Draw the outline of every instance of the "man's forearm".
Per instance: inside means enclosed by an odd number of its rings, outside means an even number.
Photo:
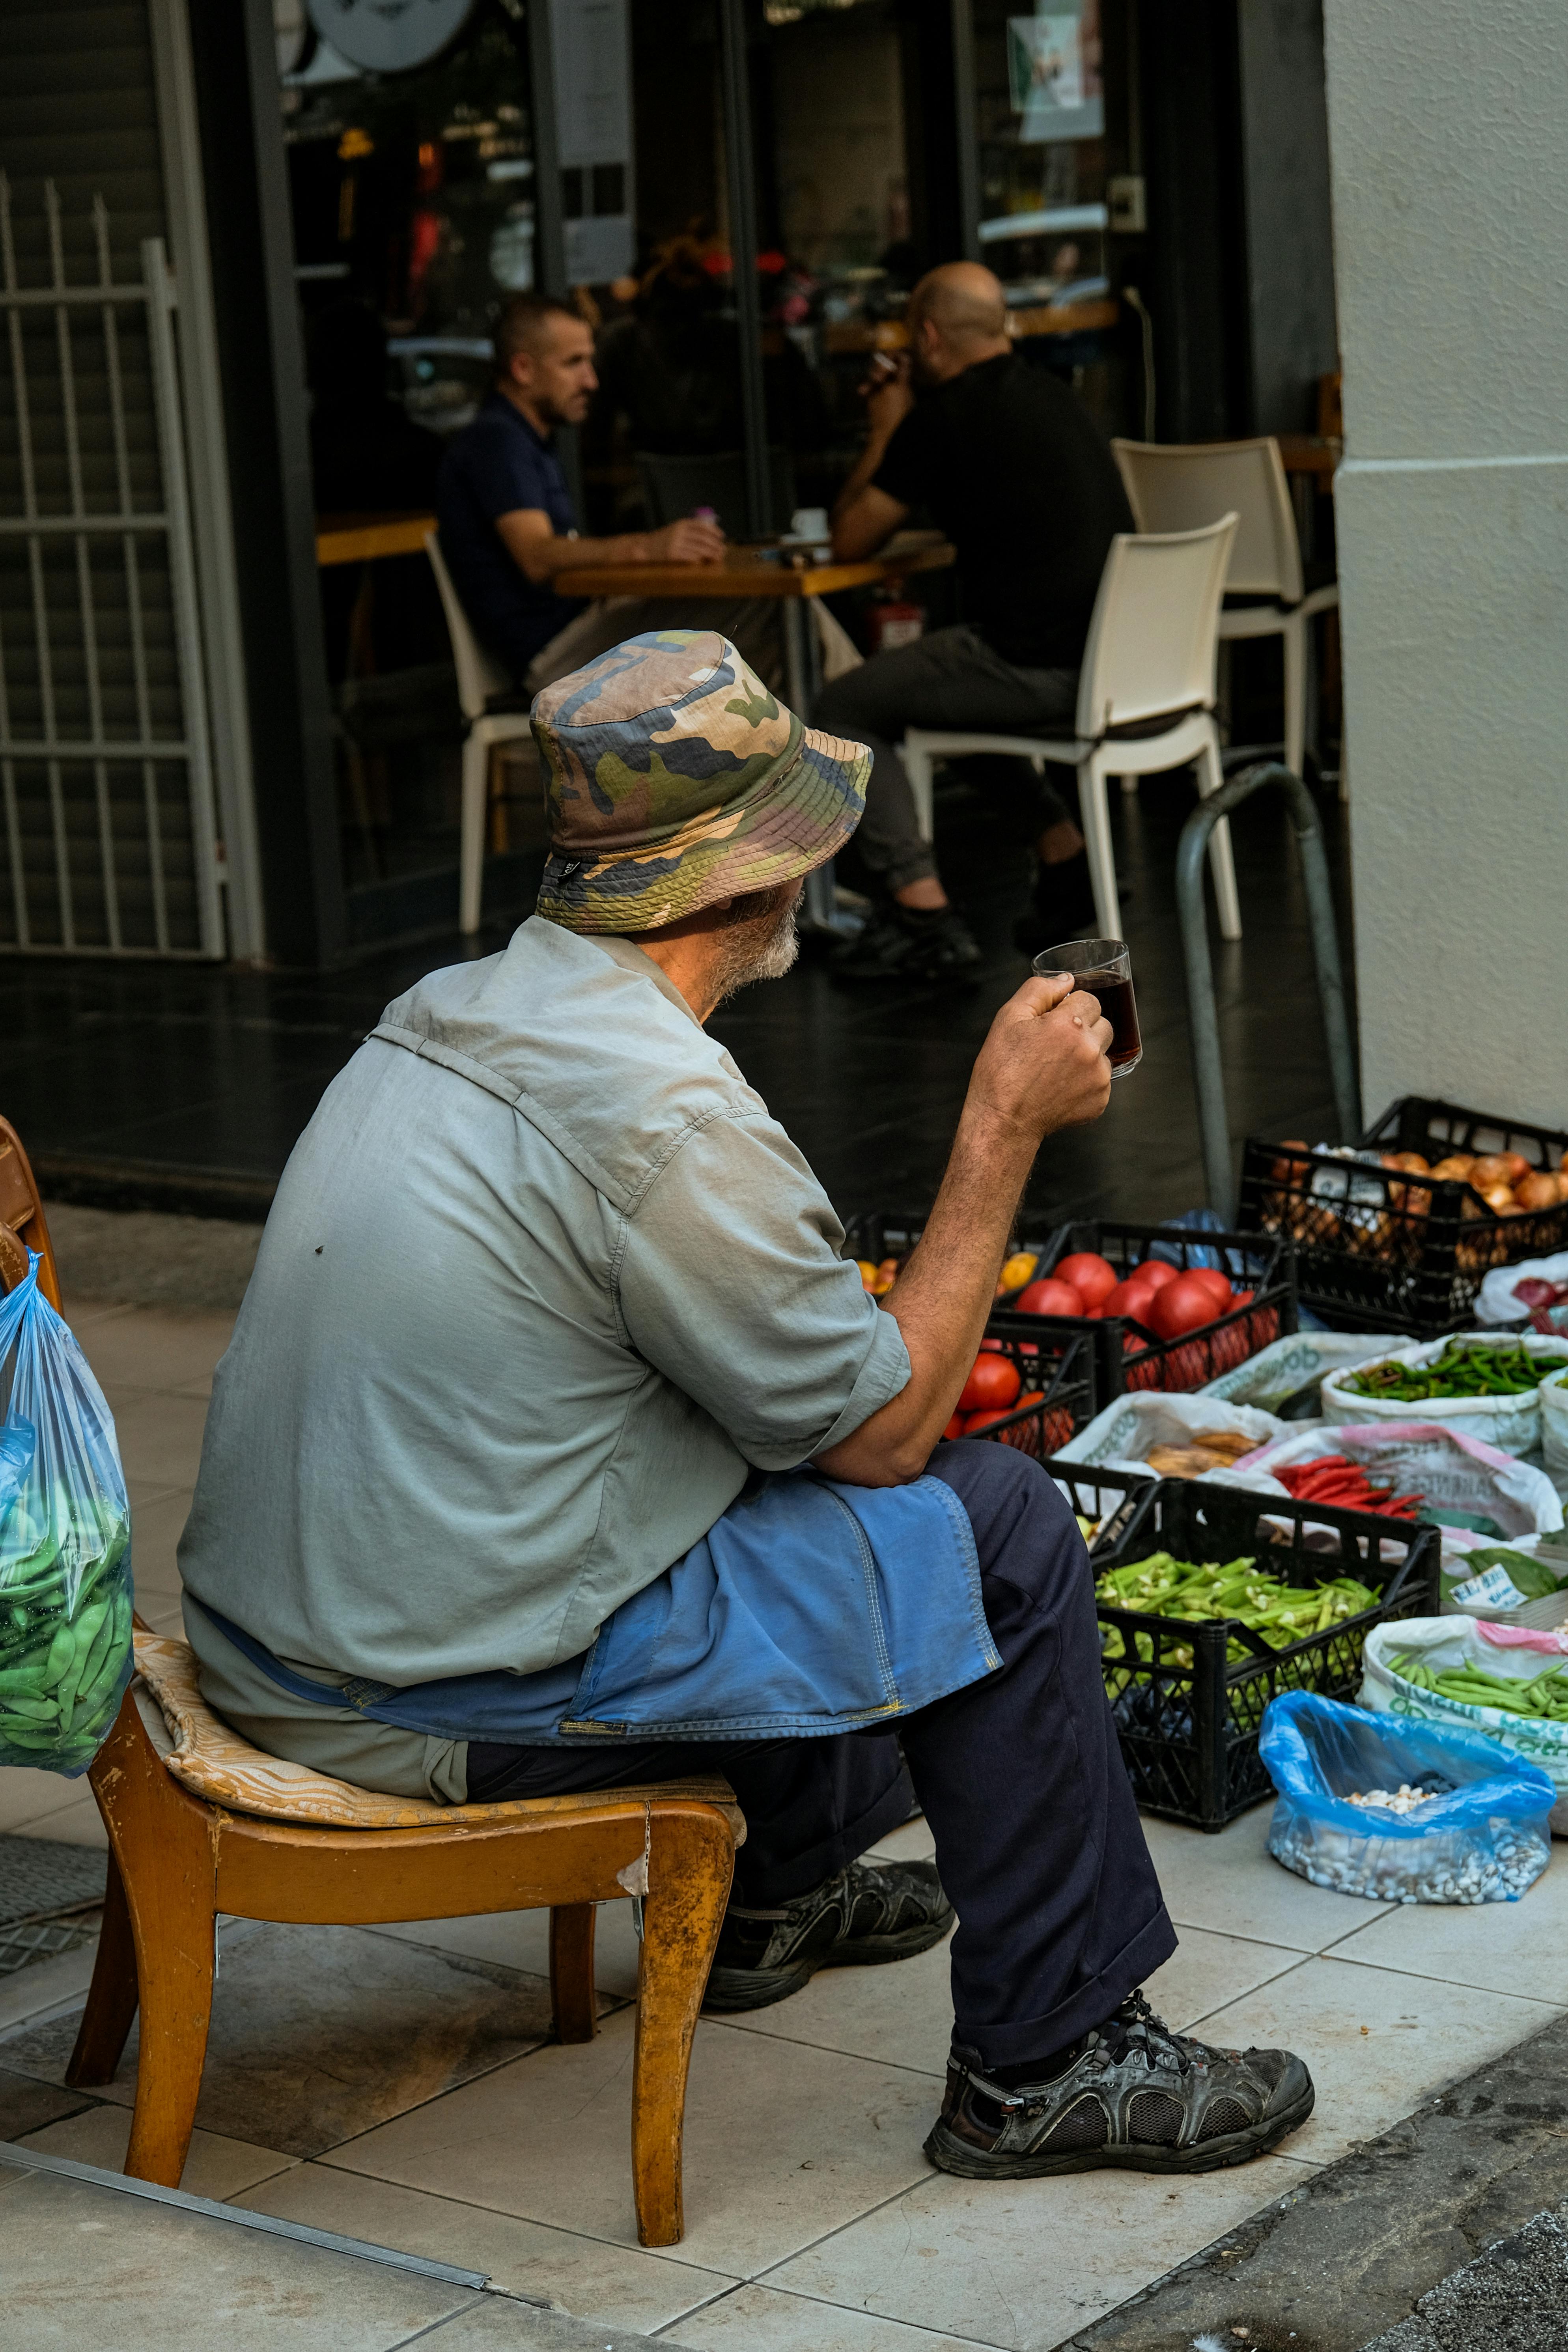
[[[919,1475],[950,1418],[981,1340],[1021,1194],[1038,1147],[1038,1138],[988,1113],[965,1107],[938,1195],[922,1234],[885,1305],[900,1327],[910,1357],[911,1377],[900,1393],[817,1462],[829,1475],[868,1486],[906,1483]]]
[[[537,584],[543,584],[563,572],[582,568],[647,562],[651,560],[647,534],[633,533],[597,539],[553,535],[528,541],[525,554],[519,557],[520,563]]]
[[[832,521],[837,522],[858,498],[861,491],[869,485],[879,467],[892,436],[891,430],[879,432],[874,428],[857,465],[846,483],[832,510]]]

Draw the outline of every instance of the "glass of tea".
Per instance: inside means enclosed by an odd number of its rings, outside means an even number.
[[[1073,940],[1045,950],[1034,960],[1033,970],[1038,976],[1070,973],[1078,988],[1097,997],[1102,1016],[1111,1024],[1112,1036],[1107,1052],[1113,1079],[1128,1075],[1141,1063],[1142,1052],[1128,945],[1118,939]]]

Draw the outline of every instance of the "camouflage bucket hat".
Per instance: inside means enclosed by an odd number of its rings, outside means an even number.
[[[730,641],[715,632],[672,628],[631,638],[540,693],[531,709],[532,730],[546,770],[552,845],[537,904],[537,913],[575,932],[626,933],[654,929],[730,896],[763,889],[807,873],[834,854],[851,835],[863,812],[870,759],[866,748],[809,730],[762,684]]]

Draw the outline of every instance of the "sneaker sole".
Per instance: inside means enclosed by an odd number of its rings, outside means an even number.
[[[929,2161],[946,2173],[971,2179],[1023,2179],[1104,2168],[1123,2168],[1160,2174],[1196,2174],[1244,2162],[1268,2153],[1308,2119],[1314,2107],[1315,2091],[1310,2084],[1305,2095],[1290,2108],[1246,2131],[1174,2149],[1157,2145],[1100,2147],[1052,2155],[1045,2153],[990,2156],[952,2135],[942,2121],[934,2126],[923,2147]]]
[[[834,1948],[820,1957],[785,1968],[763,1970],[715,1966],[711,1970],[702,2006],[706,2011],[728,2013],[770,2006],[800,1990],[819,1969],[849,1966],[879,1966],[914,1957],[936,1945],[950,1932],[955,1915],[951,1912],[942,1919],[886,1936],[865,1937]]]

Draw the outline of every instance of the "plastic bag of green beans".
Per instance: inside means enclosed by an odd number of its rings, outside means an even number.
[[[75,1777],[87,1769],[114,1719],[132,1669],[132,1588],[129,1510],[111,1413],[75,1338],[37,1290],[36,1254],[26,1279],[0,1303],[0,1395],[6,1408],[0,1427],[0,1765],[26,1765]]]

